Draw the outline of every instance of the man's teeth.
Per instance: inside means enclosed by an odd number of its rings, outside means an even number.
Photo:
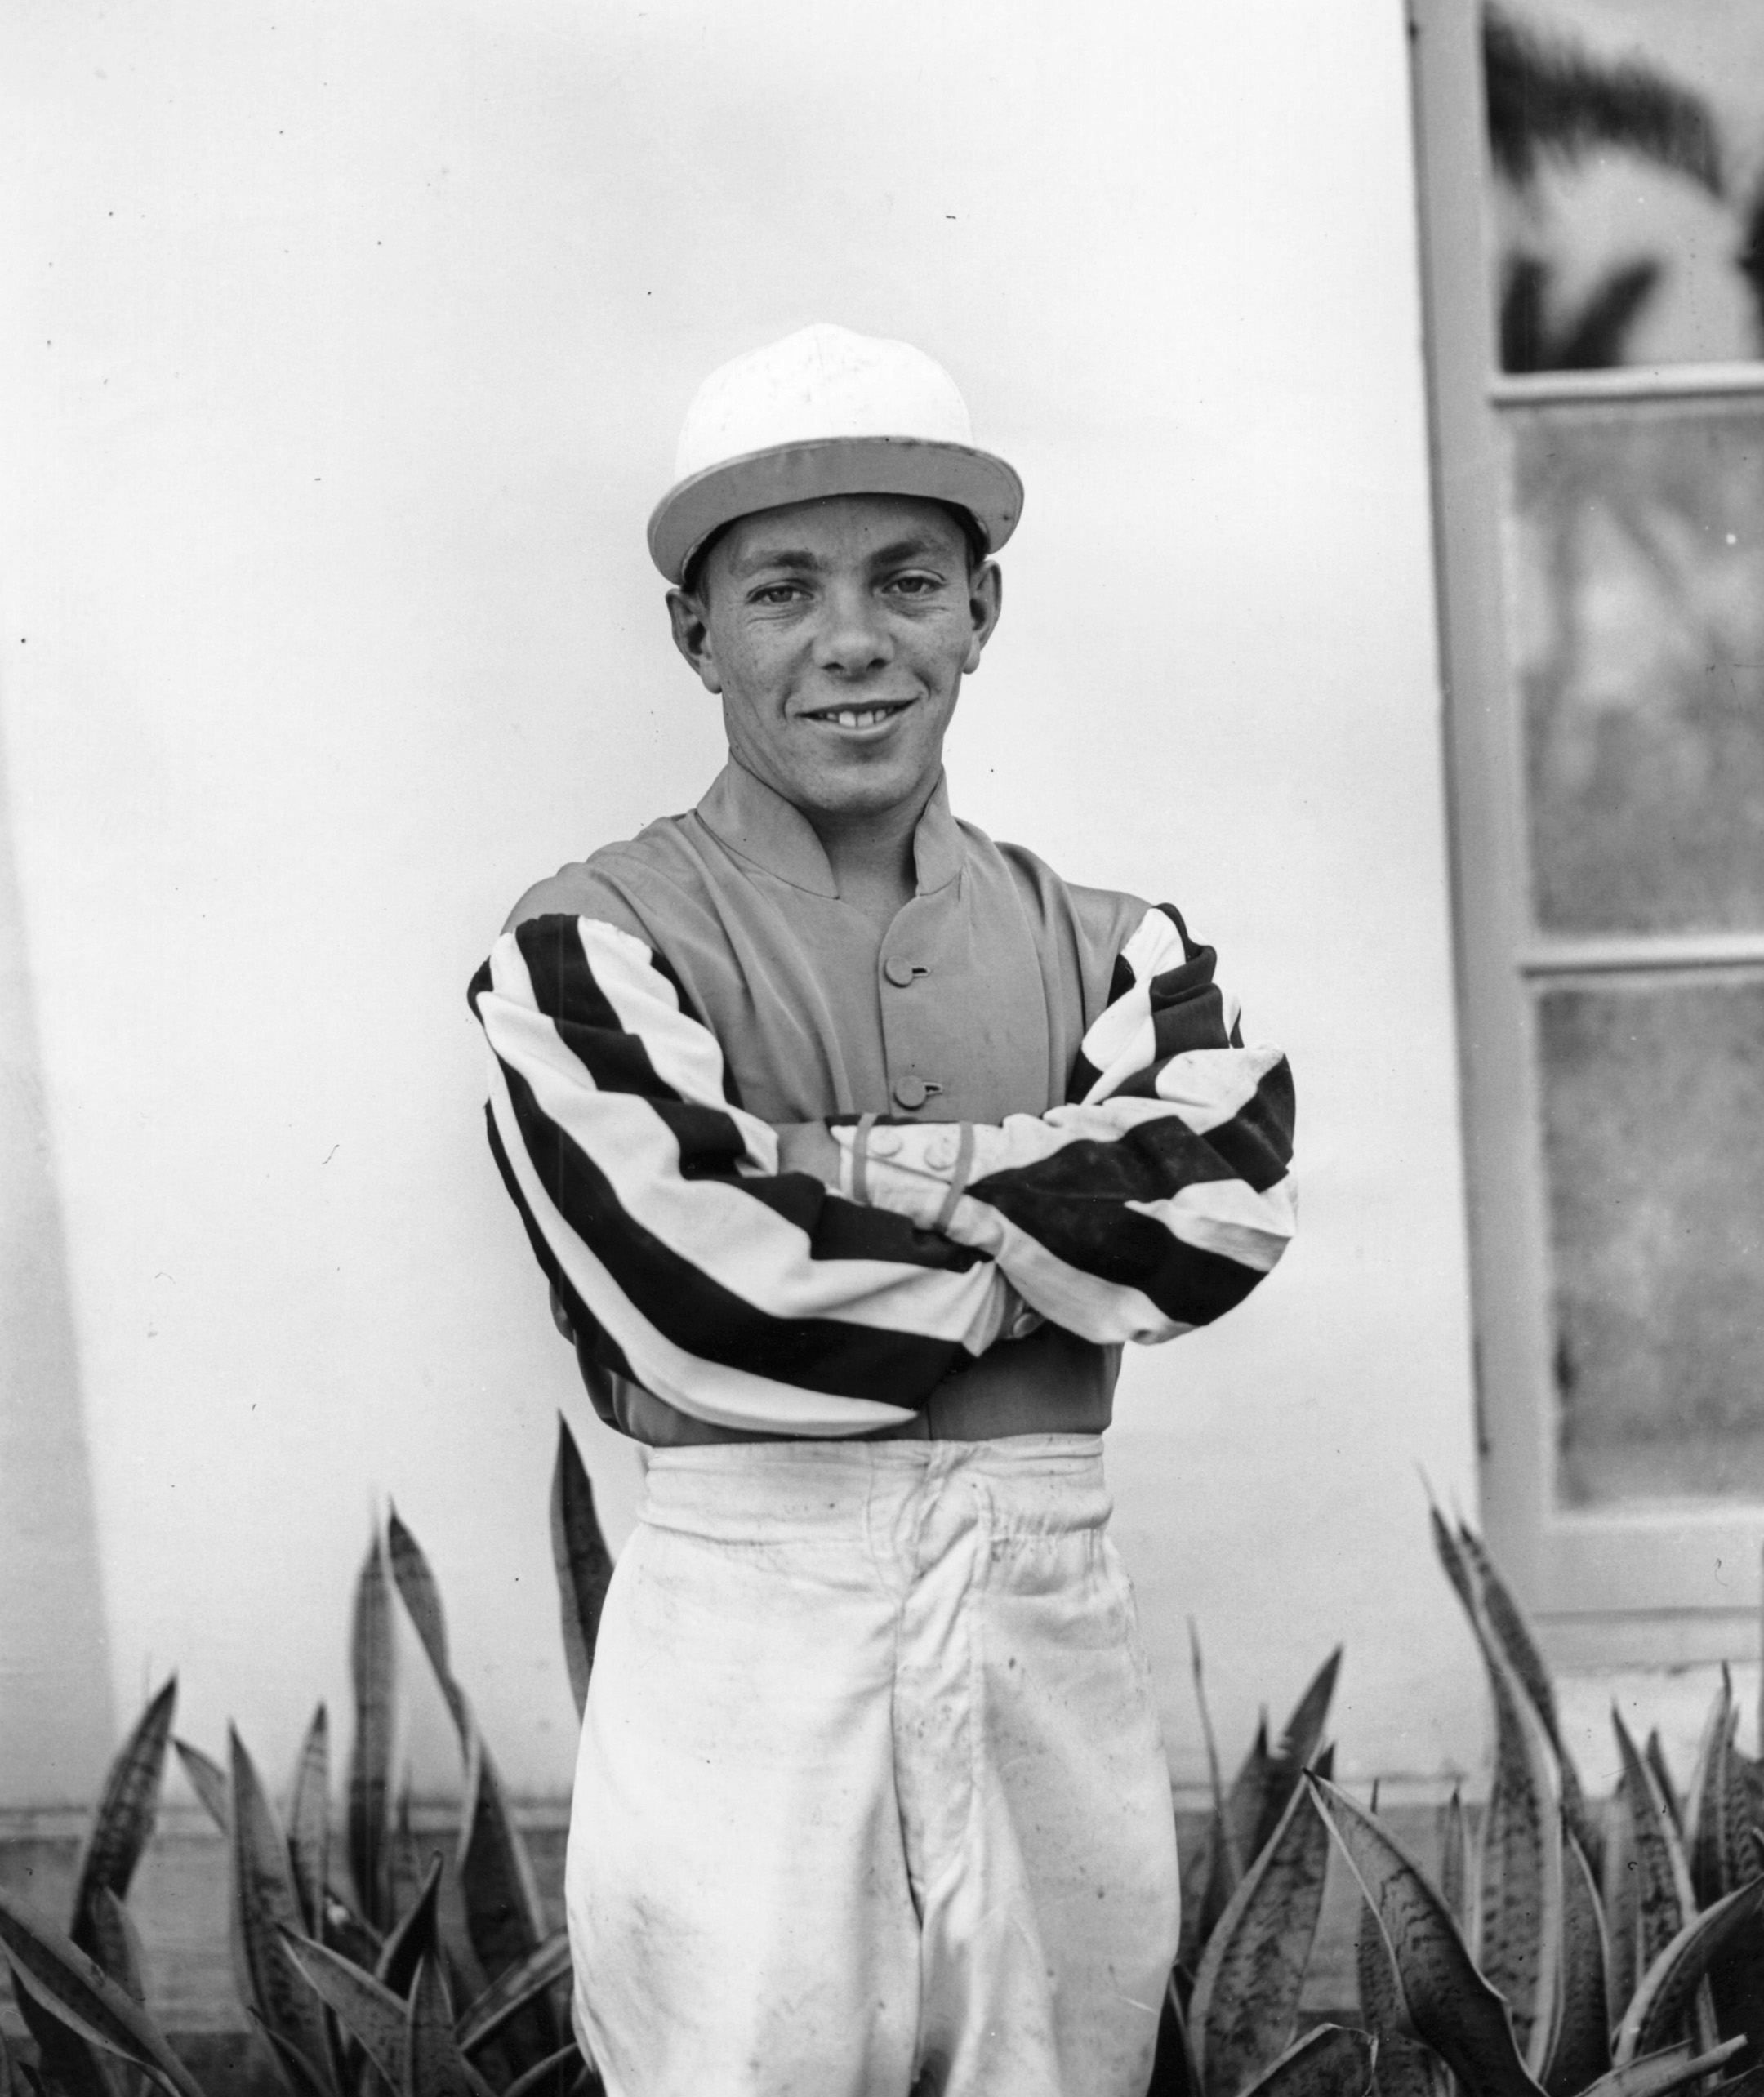
[[[850,709],[825,710],[817,715],[817,718],[833,722],[843,728],[862,728],[875,725],[892,715],[897,709],[891,706],[880,706],[863,710]]]

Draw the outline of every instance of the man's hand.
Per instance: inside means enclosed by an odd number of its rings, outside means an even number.
[[[801,1124],[774,1125],[779,1144],[779,1167],[781,1173],[804,1173],[817,1178],[836,1192],[840,1187],[840,1156],[838,1146],[824,1123],[815,1121]]]

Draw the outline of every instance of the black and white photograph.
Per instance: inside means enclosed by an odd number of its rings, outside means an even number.
[[[13,0],[0,40],[0,2097],[1757,2097],[1764,2055],[1764,18],[1749,0]]]

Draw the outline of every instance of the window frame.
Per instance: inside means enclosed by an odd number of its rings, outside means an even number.
[[[1502,535],[1510,409],[1561,403],[1764,398],[1764,363],[1513,376],[1499,372],[1478,6],[1459,0],[1407,0],[1413,87],[1464,1146],[1482,1518],[1490,1543],[1535,1614],[1551,1657],[1565,1667],[1688,1664],[1755,1650],[1764,1500],[1571,1512],[1557,1505],[1549,1246],[1537,1068],[1530,1039],[1535,983],[1634,978],[1634,971],[1764,970],[1764,933],[1571,939],[1540,934],[1530,924],[1521,710],[1507,652]]]

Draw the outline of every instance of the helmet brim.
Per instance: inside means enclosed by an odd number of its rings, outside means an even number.
[[[1000,549],[1017,527],[1023,502],[1023,486],[1013,467],[994,455],[952,443],[910,437],[862,436],[822,439],[777,446],[723,461],[679,483],[665,495],[648,520],[648,541],[654,563],[670,583],[680,584],[696,552],[715,532],[742,516],[824,497],[871,493],[920,497],[953,504],[969,512],[991,554]]]

